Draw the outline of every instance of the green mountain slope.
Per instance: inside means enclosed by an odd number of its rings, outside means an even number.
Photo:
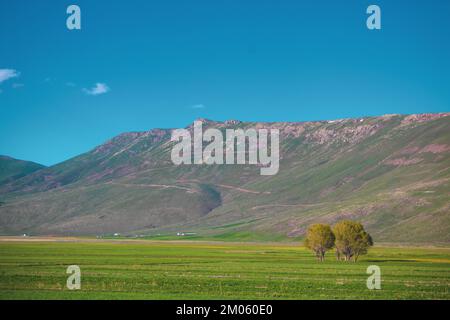
[[[348,217],[363,222],[376,241],[415,243],[450,243],[450,114],[426,114],[422,115],[393,115],[355,119],[294,123],[251,123],[235,121],[220,122],[206,121],[203,127],[228,128],[280,128],[280,169],[278,175],[261,177],[258,166],[240,165],[173,165],[169,157],[172,146],[170,129],[156,129],[145,132],[122,134],[89,152],[60,164],[37,171],[0,187],[0,232],[4,234],[31,233],[37,234],[92,235],[119,233],[132,235],[141,234],[161,237],[179,232],[193,232],[206,239],[275,240],[301,237],[310,223],[321,222],[333,223]]]
[[[5,184],[18,179],[43,168],[46,166],[44,166],[33,162],[20,160],[5,156],[0,155],[0,185]]]

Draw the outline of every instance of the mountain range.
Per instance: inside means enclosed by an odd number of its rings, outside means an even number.
[[[361,220],[376,242],[448,244],[450,240],[450,113],[439,114],[393,115],[326,121],[261,123],[232,120],[222,122],[202,119],[204,128],[230,129],[275,128],[280,130],[280,170],[275,176],[260,176],[260,167],[253,165],[174,165],[170,157],[172,146],[171,135],[172,129],[153,129],[149,131],[123,133],[85,153],[61,163],[47,167],[2,156],[0,160],[0,234],[7,235],[27,234],[42,235],[88,235],[105,236],[117,233],[132,236],[164,237],[165,235],[188,234],[207,239],[260,240],[285,240],[302,238],[309,224],[320,222],[332,224],[343,219]]]

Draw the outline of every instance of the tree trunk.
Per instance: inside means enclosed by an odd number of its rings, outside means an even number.
[[[339,251],[336,251],[336,260],[338,261],[342,260],[341,259]]]

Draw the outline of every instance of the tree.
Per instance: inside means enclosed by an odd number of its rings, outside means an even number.
[[[324,257],[326,252],[334,247],[335,237],[329,225],[321,224],[314,224],[308,227],[306,238],[305,241],[305,246],[315,252],[316,256],[319,261],[324,261]]]
[[[360,255],[366,254],[370,246],[373,246],[373,241],[371,236],[364,229],[363,225],[360,223],[348,220],[344,220],[336,224],[333,228],[333,232],[335,236],[336,256],[338,260],[342,260],[342,256],[347,262],[351,259],[356,262]]]

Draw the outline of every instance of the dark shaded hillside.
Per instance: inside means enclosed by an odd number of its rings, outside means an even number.
[[[173,234],[179,231],[191,231],[208,238],[229,239],[258,239],[275,240],[303,235],[307,226],[314,222],[334,222],[346,218],[362,221],[377,241],[420,243],[450,243],[450,114],[392,115],[355,119],[294,123],[247,123],[236,121],[219,122],[207,121],[204,127],[227,128],[280,128],[280,170],[276,176],[260,176],[258,167],[245,165],[173,165],[169,157],[172,146],[170,129],[156,129],[144,132],[122,134],[89,152],[60,164],[33,173],[4,185],[0,186],[0,232],[4,234],[30,233],[43,234],[109,234],[117,232],[131,234]]]
[[[38,164],[33,162],[20,160],[5,156],[0,155],[0,186],[16,180],[45,167],[45,166]]]

